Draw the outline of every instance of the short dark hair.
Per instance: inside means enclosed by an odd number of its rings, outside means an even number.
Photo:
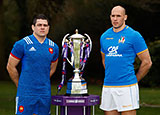
[[[49,20],[44,14],[38,14],[34,16],[32,24],[33,25],[37,24],[36,23],[37,19],[40,19],[47,20],[48,24],[49,25],[50,25]]]

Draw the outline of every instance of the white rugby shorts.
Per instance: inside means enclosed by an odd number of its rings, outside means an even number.
[[[138,84],[134,84],[136,85],[125,87],[106,87],[104,86],[102,90],[102,96],[101,100],[100,109],[105,110],[103,111],[108,111],[117,110],[119,112],[125,111],[134,110],[139,108],[139,91]]]

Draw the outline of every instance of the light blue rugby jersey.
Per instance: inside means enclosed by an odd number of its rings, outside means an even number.
[[[17,96],[27,96],[38,95],[49,96],[51,95],[50,76],[50,67],[51,63],[56,61],[58,59],[59,53],[59,49],[56,43],[47,38],[45,39],[44,43],[41,44],[34,36],[35,35],[30,35],[20,40],[15,43],[11,52],[11,55],[20,60],[21,60],[22,64],[21,72],[19,81],[18,85]]]
[[[107,31],[103,33],[100,39],[101,51],[101,52],[105,54],[105,71],[104,86],[120,86],[131,85],[137,83],[137,79],[135,74],[134,67],[133,63],[134,63],[136,55],[138,55],[143,52],[147,50],[148,50],[147,46],[143,38],[140,34],[140,33],[134,30],[130,27],[126,25],[126,26],[122,31],[115,33],[113,30],[113,28],[108,29]]]

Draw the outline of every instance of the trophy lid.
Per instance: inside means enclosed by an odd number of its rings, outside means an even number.
[[[78,29],[76,29],[75,32],[75,34],[71,35],[70,38],[84,38],[86,37],[80,34],[78,34]]]

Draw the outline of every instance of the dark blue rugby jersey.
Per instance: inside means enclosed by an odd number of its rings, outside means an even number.
[[[59,49],[56,43],[47,38],[45,40],[42,44],[33,36],[35,35],[30,35],[20,40],[15,43],[11,52],[11,55],[16,58],[20,60],[21,60],[22,64],[21,72],[18,85],[17,96],[21,96],[21,95],[25,96],[32,95],[46,95],[46,96],[51,94],[50,77],[50,67],[51,63],[56,61],[58,59],[59,53]]]

